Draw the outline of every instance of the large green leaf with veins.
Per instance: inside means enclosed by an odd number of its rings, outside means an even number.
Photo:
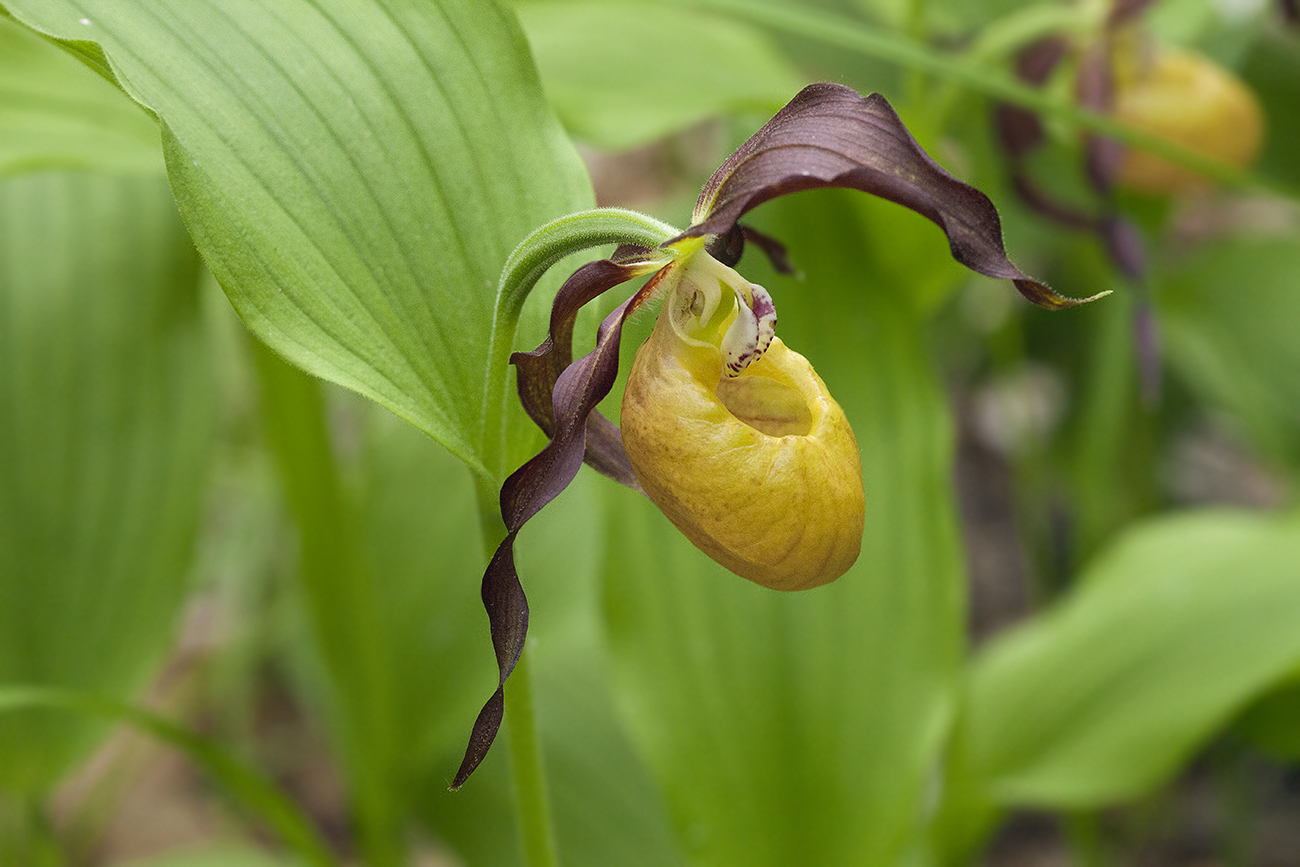
[[[20,20],[61,39],[99,42],[123,88],[161,118],[167,164],[178,203],[199,249],[247,326],[276,351],[303,369],[361,392],[408,419],[480,471],[499,474],[507,461],[498,432],[480,432],[484,396],[485,368],[497,277],[510,251],[535,225],[591,204],[591,190],[580,162],[544,102],[526,45],[512,16],[486,0],[200,0],[163,4],[109,0],[12,0],[6,5]],[[519,437],[534,435],[520,413]]]
[[[213,390],[197,295],[201,268],[162,178],[108,178],[90,174],[34,174],[0,181],[0,515],[0,684],[64,687],[122,696],[140,688],[171,641],[186,582],[193,539],[204,494],[212,434]],[[68,713],[34,711],[0,716],[0,788],[30,792],[51,784],[100,726]]]

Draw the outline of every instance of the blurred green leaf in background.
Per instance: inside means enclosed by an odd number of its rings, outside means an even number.
[[[213,390],[205,334],[198,315],[199,263],[161,178],[107,178],[89,174],[41,173],[0,180],[0,370],[0,609],[0,682],[50,684],[119,694],[139,690],[169,647],[177,613],[185,597],[187,570],[204,495],[212,440]],[[36,793],[51,785],[89,746],[85,722],[65,715],[0,716],[0,781],[11,792]]]
[[[208,345],[198,312],[199,265],[162,178],[109,178],[92,175],[41,173],[1,180],[0,327],[4,374],[0,390],[0,684],[42,684],[111,695],[134,695],[146,685],[172,646],[205,493],[211,449],[214,394]],[[38,803],[107,730],[101,722],[61,711],[25,710],[0,715],[0,784],[11,798]],[[26,863],[26,844],[0,840],[0,859]]]
[[[1164,0],[1135,22],[1135,43],[1195,50],[1238,72],[1260,98],[1270,130],[1258,168],[1217,172],[1229,185],[1172,199],[1121,193],[1102,202],[1140,231],[1150,264],[1144,280],[1125,276],[1094,236],[1060,227],[1019,203],[992,119],[995,99],[1047,117],[1043,165],[1063,175],[1079,163],[1084,130],[1149,144],[1149,137],[1078,107],[1072,87],[1027,88],[1014,77],[1017,52],[1044,36],[1093,44],[1105,4],[852,0],[818,2],[482,0],[5,0],[0,25],[0,863],[186,867],[212,864],[655,865],[719,864],[1004,865],[1028,848],[1027,809],[1061,863],[1128,863],[1189,851],[1204,864],[1288,864],[1300,847],[1297,771],[1300,551],[1296,521],[1300,214],[1295,147],[1300,36],[1274,6],[1233,11],[1207,0]],[[801,277],[783,277],[753,252],[737,267],[777,300],[782,338],[812,361],[857,431],[868,505],[861,559],[837,584],[797,595],[766,592],[714,566],[641,497],[588,473],[520,534],[517,556],[531,602],[528,678],[536,721],[513,730],[461,793],[447,793],[470,722],[496,675],[477,582],[498,535],[493,488],[542,442],[487,349],[517,332],[497,306],[498,277],[511,251],[533,228],[595,201],[578,149],[618,183],[594,193],[680,224],[705,170],[815,76],[885,94],[935,159],[998,203],[1012,260],[1069,295],[1116,294],[1084,309],[1046,315],[953,263],[941,232],[890,203],[830,192],[804,193],[755,212],[754,226],[784,242]],[[152,731],[212,776],[223,797],[192,781],[149,802],[218,817],[171,849],[113,848],[114,817],[123,793],[147,774],[103,745],[108,717]],[[513,348],[536,346],[565,267],[556,267],[525,307]],[[214,277],[254,339],[229,339],[235,318],[201,294]],[[198,653],[186,601],[216,624]],[[588,351],[593,321],[579,320],[576,351]]]

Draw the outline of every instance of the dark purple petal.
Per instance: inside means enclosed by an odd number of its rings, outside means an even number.
[[[572,363],[572,340],[574,324],[580,308],[607,290],[643,274],[656,265],[643,260],[649,251],[639,248],[620,248],[614,256],[635,255],[640,261],[599,260],[586,265],[574,272],[557,293],[552,309],[549,335],[535,351],[514,353],[510,359],[517,369],[517,386],[522,404],[529,415],[549,438],[555,435],[553,392],[560,375]],[[585,461],[596,470],[635,490],[641,489],[622,446],[621,435],[617,427],[596,411],[588,417]]]
[[[610,314],[599,327],[594,351],[568,366],[556,381],[553,393],[554,432],[548,445],[507,479],[502,488],[500,506],[507,533],[484,574],[482,592],[499,669],[499,685],[476,719],[463,761],[450,787],[454,790],[461,787],[485,757],[498,732],[504,711],[504,686],[523,649],[528,623],[528,605],[514,565],[513,544],[521,527],[568,486],[583,464],[589,419],[597,404],[610,392],[617,376],[621,333],[625,320],[652,292],[663,270]],[[600,283],[590,280],[590,273],[571,293],[578,298]],[[594,269],[598,273],[609,273],[608,269]]]
[[[996,109],[995,122],[1003,148],[1014,158],[1018,158],[1041,146],[1045,140],[1045,132],[1041,122],[1035,113],[1020,107],[1007,104],[999,104]],[[1016,59],[1016,74],[1018,78],[1036,87],[1042,86],[1065,55],[1068,45],[1064,38],[1052,37],[1032,44],[1020,51]]]
[[[1019,52],[1016,59],[1016,76],[1029,84],[1036,86],[1043,85],[1065,56],[1070,45],[1064,37],[1056,36],[1043,39],[1029,45]]]
[[[1125,218],[1116,215],[1103,220],[1098,229],[1111,260],[1124,275],[1135,282],[1141,282],[1145,277],[1147,268],[1145,244],[1137,227]]]
[[[822,83],[808,86],[726,161],[705,187],[696,206],[695,223],[682,237],[727,234],[743,214],[771,198],[803,190],[832,187],[855,189],[874,194],[914,210],[939,225],[947,236],[954,259],[972,269],[989,277],[1011,279],[1022,294],[1032,302],[1048,308],[1072,307],[1082,301],[1065,298],[1017,269],[1006,257],[998,213],[986,196],[948,174],[922,150],[884,98],[877,94],[864,98],[851,89],[837,84]]]
[[[1013,158],[1019,159],[1041,146],[1045,140],[1045,132],[1041,122],[1036,114],[1020,107],[1000,103],[995,110],[995,125],[1002,148]]]

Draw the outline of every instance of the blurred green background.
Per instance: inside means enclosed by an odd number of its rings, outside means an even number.
[[[0,865],[593,865],[1300,864],[1300,339],[1300,32],[1286,4],[1164,0],[1107,29],[1108,3],[871,0],[658,2],[623,0],[190,0],[186,3],[6,0],[0,8]],[[462,791],[446,791],[495,670],[478,581],[495,538],[496,486],[545,440],[516,406],[495,432],[479,425],[496,394],[486,371],[497,276],[513,246],[541,222],[596,204],[632,207],[681,226],[712,169],[805,84],[822,79],[885,95],[931,155],[997,203],[1012,261],[1066,296],[1114,293],[1082,308],[1048,313],[953,262],[941,232],[915,213],[858,193],[818,190],[763,205],[746,220],[786,244],[799,276],[780,276],[754,251],[737,268],[777,300],[782,340],[808,357],[846,412],[860,444],[868,514],[860,561],[836,584],[782,595],[735,578],[699,553],[643,498],[588,471],[520,533],[516,558],[531,605],[528,672],[536,718],[507,732]],[[1156,196],[1089,184],[1085,133],[1152,141],[1076,104],[1075,76],[1099,45],[1149,58],[1184,49],[1238,76],[1260,102],[1266,131],[1259,159],[1195,190]],[[999,103],[1037,111],[1045,140],[1023,165],[1051,196],[1080,212],[1124,219],[1145,240],[1145,268],[1126,273],[1097,234],[1057,224],[1019,198],[994,119]],[[527,303],[514,347],[537,346],[559,281],[607,247],[559,264]],[[1015,78],[1018,53],[1053,36],[1065,39],[1065,59],[1041,89]],[[589,347],[597,318],[628,296],[618,289],[579,324],[578,347]],[[654,322],[646,314],[628,324],[622,369]],[[540,742],[541,790],[526,789],[529,739]],[[620,385],[601,408],[617,420]]]

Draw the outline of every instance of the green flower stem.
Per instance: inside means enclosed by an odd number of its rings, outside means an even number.
[[[256,771],[242,763],[218,744],[156,715],[110,698],[85,692],[57,688],[6,686],[0,689],[0,712],[39,708],[58,710],[106,718],[128,724],[181,750],[206,771],[240,805],[262,820],[304,863],[321,867],[338,867],[338,862],[311,822],[295,803]]]
[[[527,867],[556,867],[559,863],[547,792],[544,765],[532,698],[528,651],[525,647],[506,687],[506,725],[508,730],[515,791],[518,805],[522,846]]]
[[[556,219],[533,231],[511,254],[502,273],[497,295],[485,377],[486,383],[480,433],[483,452],[497,483],[506,475],[504,415],[509,362],[518,320],[527,297],[544,273],[566,256],[594,247],[615,244],[633,244],[653,248],[681,233],[677,228],[631,210],[607,208],[579,212]]]
[[[556,867],[559,862],[550,811],[544,763],[531,693],[528,649],[526,644],[506,686],[506,726],[509,736],[509,748],[521,842],[526,867]],[[476,477],[476,491],[486,557],[490,559],[505,535],[505,528],[500,516],[496,491],[492,482]]]
[[[922,72],[998,100],[1025,108],[1079,129],[1097,133],[1179,164],[1231,187],[1299,199],[1300,191],[1259,177],[1094,112],[1083,109],[1066,97],[1030,87],[1009,74],[965,57],[937,51],[898,32],[869,28],[851,18],[807,9],[757,3],[747,0],[694,0],[691,8],[712,10],[779,31],[842,47],[907,69]]]

